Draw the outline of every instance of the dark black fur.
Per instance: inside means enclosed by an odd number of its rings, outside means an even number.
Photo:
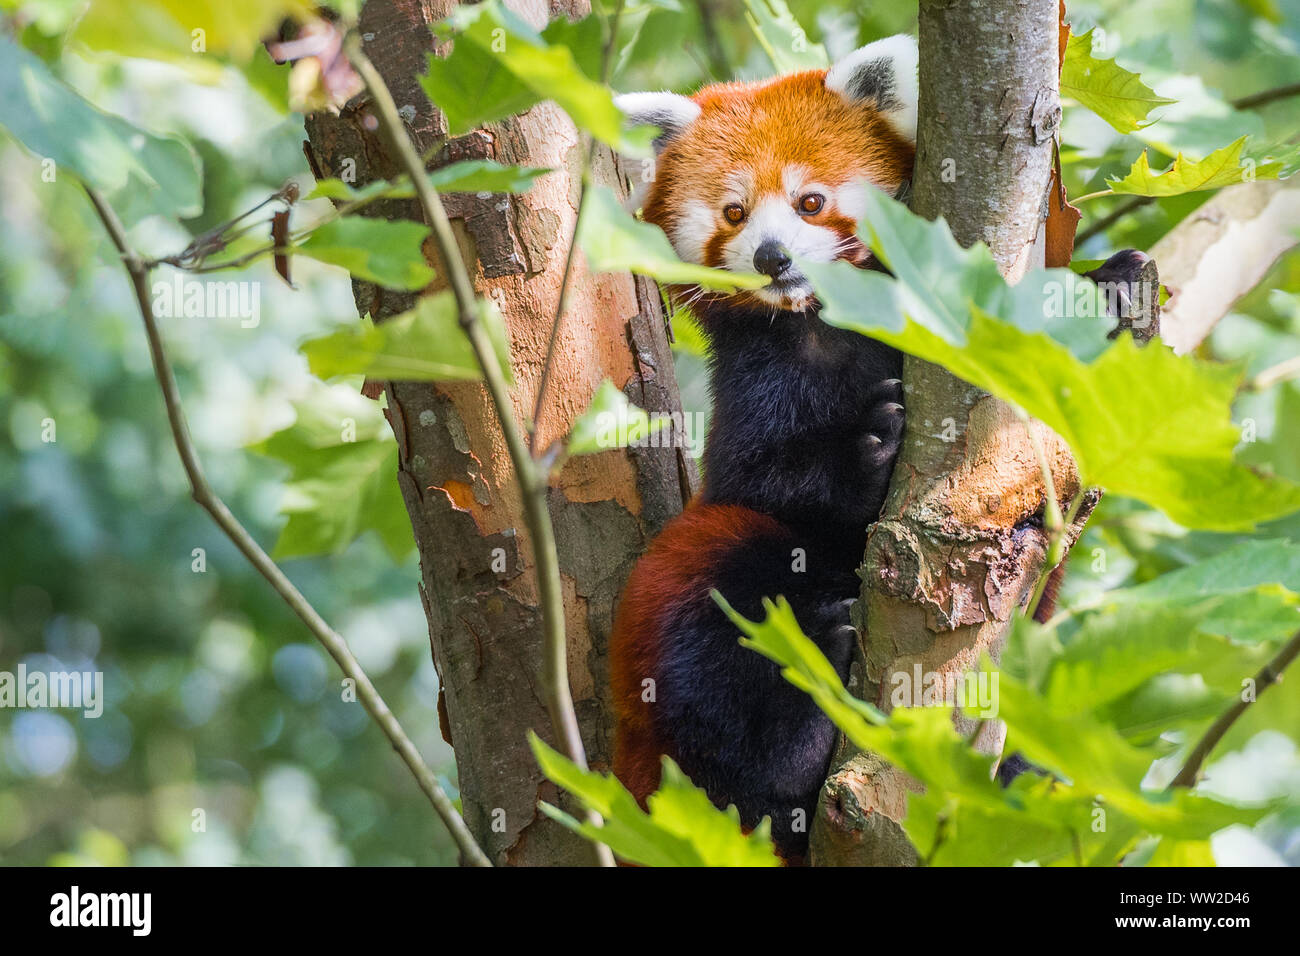
[[[901,353],[858,333],[828,326],[812,313],[758,311],[704,313],[701,319],[711,343],[712,421],[704,456],[705,502],[741,504],[794,525],[803,525],[820,535],[839,534],[863,539],[867,525],[880,513],[902,431]]]

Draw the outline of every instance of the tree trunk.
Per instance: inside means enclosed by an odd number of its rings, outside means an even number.
[[[913,674],[959,675],[977,665],[982,653],[998,655],[1009,621],[1030,595],[1047,553],[1042,535],[1012,534],[1016,523],[1033,514],[1043,502],[1044,482],[1026,427],[1006,404],[958,379],[940,367],[909,357],[905,363],[906,435],[883,514],[868,536],[860,621],[863,657],[854,673],[854,693],[888,711],[895,688],[915,690]],[[920,7],[920,123],[914,180],[913,209],[925,218],[944,216],[962,245],[985,241],[1010,282],[1043,263],[1043,230],[1053,159],[1053,137],[1060,118],[1057,0],[989,0],[979,3],[922,0]],[[918,856],[901,829],[908,790],[919,785],[872,755],[842,752],[823,793],[812,835],[813,860],[816,865],[895,865],[916,863]],[[1078,476],[1068,449],[1051,430],[1034,422],[1052,466],[1058,495],[1067,500],[1078,488]],[[1006,730],[998,721],[975,724],[958,716],[956,722],[985,752],[999,753]],[[1072,544],[1091,508],[1084,505],[1066,541]]]
[[[387,382],[388,414],[399,445],[399,478],[420,554],[424,603],[442,692],[438,707],[455,752],[465,820],[496,864],[555,865],[590,863],[590,846],[537,813],[538,799],[564,802],[536,768],[525,738],[530,728],[554,744],[540,689],[541,647],[540,611],[519,493],[492,405],[481,385]],[[517,117],[447,142],[430,167],[472,157],[553,169],[524,196],[444,196],[480,293],[494,297],[509,327],[515,377],[514,406],[520,422],[531,414],[575,222],[582,140],[562,110],[546,102]],[[608,706],[606,648],[615,600],[632,565],[661,525],[680,510],[694,483],[694,463],[677,448],[616,450],[570,460],[552,484],[550,502],[563,578],[572,690],[589,760],[594,769],[608,766],[612,727]],[[660,298],[652,283],[625,275],[591,275],[577,262],[539,442],[564,434],[603,378],[610,378],[636,403],[653,412],[681,412]],[[426,151],[446,135],[445,121],[416,83],[434,44],[430,26],[454,7],[452,0],[369,0],[360,21],[366,51],[389,84],[418,150]],[[338,174],[353,160],[359,184],[394,175],[398,167],[365,122],[366,102],[353,100],[341,114],[309,117],[307,152],[318,178]],[[357,308],[379,320],[412,306],[413,297],[355,282]],[[508,5],[538,28],[552,15],[584,16],[586,4],[514,0]],[[604,185],[622,181],[610,151],[597,150],[592,179]],[[380,203],[373,214],[419,219],[415,202]]]

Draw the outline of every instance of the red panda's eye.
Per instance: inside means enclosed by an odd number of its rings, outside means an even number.
[[[824,198],[821,194],[811,193],[802,197],[799,201],[799,208],[800,212],[806,215],[812,215],[818,213],[824,206]]]
[[[733,225],[738,224],[744,220],[745,216],[745,212],[742,206],[736,203],[732,203],[725,206],[723,210],[724,218]]]

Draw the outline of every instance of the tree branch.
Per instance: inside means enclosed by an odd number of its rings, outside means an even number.
[[[1227,187],[1174,228],[1149,251],[1159,265],[1161,279],[1172,294],[1162,311],[1162,339],[1181,355],[1189,352],[1205,339],[1234,304],[1260,282],[1280,256],[1300,242],[1300,178],[1286,181],[1260,181]]]
[[[1257,108],[1284,99],[1300,95],[1300,83],[1293,83],[1248,95],[1232,101],[1231,105],[1234,109],[1243,110]]]
[[[1154,202],[1156,197],[1144,196],[1133,196],[1118,204],[1112,211],[1091,224],[1076,236],[1076,246],[1080,246],[1089,239],[1103,232],[1122,218],[1127,215]]]
[[[1295,378],[1300,376],[1300,354],[1276,364],[1262,371],[1246,382],[1242,387],[1244,391],[1263,391],[1275,385]]]
[[[345,53],[367,88],[377,115],[380,130],[393,154],[415,186],[416,194],[431,229],[458,308],[460,324],[468,338],[484,374],[484,380],[498,417],[515,474],[520,486],[537,574],[543,625],[543,683],[554,734],[562,752],[584,770],[587,762],[569,685],[563,599],[554,531],[547,505],[549,467],[534,461],[513,412],[508,386],[479,315],[479,307],[469,272],[460,256],[452,225],[438,194],[424,174],[424,164],[411,141],[386,83],[362,49],[359,36],[351,33],[345,41]],[[614,866],[613,856],[604,844],[593,844],[598,864]],[[590,811],[587,818],[594,826],[602,826],[600,815]]]
[[[476,866],[492,866],[476,843],[458,812],[415,746],[351,652],[345,640],[332,629],[240,523],[209,485],[196,453],[181,404],[179,390],[153,314],[148,283],[149,268],[131,248],[119,218],[98,192],[86,185],[86,191],[130,275],[147,338],[155,374],[161,390],[172,435],[195,501],[205,509],[256,570],[266,579],[335,660],[346,677],[354,682],[360,702],[390,741],[446,825],[467,863]]]
[[[1253,678],[1255,693],[1250,700],[1240,698],[1214,722],[1194,747],[1182,768],[1171,782],[1168,787],[1190,787],[1195,784],[1205,760],[1234,724],[1268,687],[1280,680],[1283,672],[1300,654],[1300,632],[1297,632]]]

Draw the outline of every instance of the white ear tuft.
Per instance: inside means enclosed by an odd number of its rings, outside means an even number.
[[[827,73],[825,84],[828,89],[838,93],[852,102],[863,102],[873,104],[904,138],[914,143],[916,138],[918,87],[917,71],[918,61],[917,41],[911,35],[901,34],[879,40],[853,51],[834,64]]]
[[[700,107],[687,97],[669,92],[639,92],[617,95],[613,101],[625,115],[628,126],[651,125],[659,127],[663,132],[654,141],[655,153],[660,152],[670,139],[679,134],[700,115]]]

